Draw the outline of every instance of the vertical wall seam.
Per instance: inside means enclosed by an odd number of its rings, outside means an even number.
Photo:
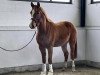
[[[80,25],[81,27],[85,27],[85,18],[86,12],[85,14],[86,10],[86,0],[81,0],[80,3],[81,4],[80,7],[81,7],[80,12],[80,20],[81,18]]]

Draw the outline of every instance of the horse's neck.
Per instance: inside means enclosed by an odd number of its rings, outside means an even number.
[[[43,15],[39,26],[38,28],[38,32],[41,34],[45,34],[48,33],[51,28],[52,28],[53,24],[51,23],[53,23],[50,19],[46,18],[48,17]]]
[[[43,34],[47,33],[46,32],[46,23],[42,22],[41,21],[38,27],[38,33]]]
[[[52,25],[51,21],[46,20],[46,22],[44,24],[43,22],[41,23],[40,24],[38,28],[38,33],[42,35],[44,34],[48,34],[52,29],[53,31],[53,23]]]

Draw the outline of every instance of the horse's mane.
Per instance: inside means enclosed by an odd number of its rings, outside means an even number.
[[[42,7],[40,7],[40,11],[43,13],[47,20],[47,21],[52,22],[47,16],[47,15]]]

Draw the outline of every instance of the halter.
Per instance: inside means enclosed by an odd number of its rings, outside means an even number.
[[[32,20],[32,24],[34,26],[34,28],[40,25],[38,24],[40,20],[40,17],[38,16],[38,14],[36,14],[36,18],[34,18],[34,15],[35,13],[34,14],[33,13],[31,13],[32,18],[31,19]],[[33,22],[36,22],[33,24]],[[35,25],[34,25],[35,24]]]

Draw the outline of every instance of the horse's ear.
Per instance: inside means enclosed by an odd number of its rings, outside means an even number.
[[[37,6],[40,7],[40,3],[38,2],[37,1]]]
[[[31,1],[31,7],[34,7],[34,5]]]

